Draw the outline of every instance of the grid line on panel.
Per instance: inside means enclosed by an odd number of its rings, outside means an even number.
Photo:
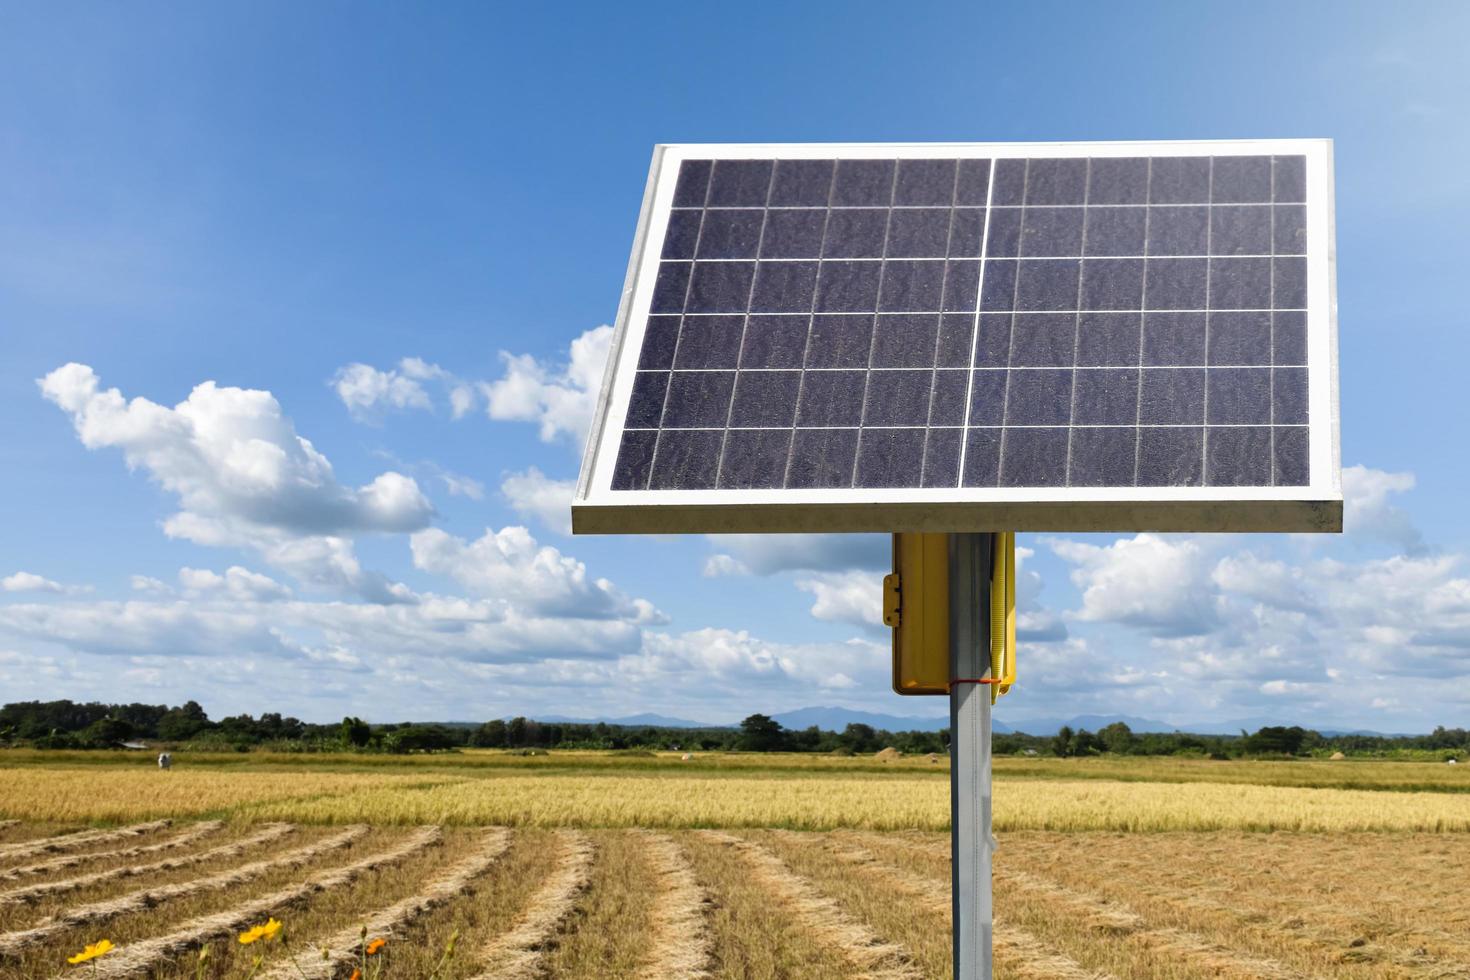
[[[1136,400],[1134,447],[1133,487],[1139,485],[1142,452],[1142,418],[1145,340],[1147,313],[1139,312],[1138,378],[1135,396]],[[1144,259],[1140,291],[1140,308],[1146,306],[1148,279],[1148,245],[1150,238],[1150,217],[1147,207],[1144,214]],[[1153,158],[1149,157],[1146,163],[1145,174],[1145,201],[1150,197],[1153,175]]]
[[[702,210],[690,262],[690,274],[685,284],[684,296],[681,306],[679,327],[668,372],[669,382],[665,387],[664,394],[659,416],[659,426],[654,438],[654,447],[649,459],[648,471],[644,489],[651,489],[653,478],[657,468],[664,429],[663,423],[672,389],[673,368],[678,362],[679,351],[684,339],[685,310],[688,306],[693,283],[694,258],[698,255],[699,247],[703,237],[705,218]],[[710,166],[710,173],[706,181],[704,192],[704,205],[708,205],[714,181],[714,161]]]
[[[1270,202],[1213,202],[1202,201],[1183,204],[1168,202],[1151,202],[1150,206],[1162,207],[1245,208],[1265,208],[1270,206]],[[837,211],[870,209],[875,206],[870,204],[846,205],[797,205],[781,204],[779,209],[797,211],[813,211],[824,210]],[[1076,204],[1046,204],[1034,205],[1012,204],[995,204],[997,210],[1018,210],[1026,207],[1053,210],[1080,210],[1084,205]],[[670,211],[706,211],[749,210],[751,205],[729,205],[704,207],[692,205],[673,205]],[[1095,209],[1119,209],[1140,208],[1147,205],[1137,203],[1125,204],[1091,204],[1086,206]],[[939,205],[910,205],[894,204],[891,210],[899,211],[929,209]]]
[[[1091,313],[1202,313],[1209,312],[1208,308],[1148,308],[1140,310],[1136,309],[1091,309],[1084,311]],[[1292,312],[1307,313],[1307,309],[1303,307],[1284,307],[1273,309],[1266,307],[1231,307],[1213,312]],[[773,316],[806,316],[805,312],[795,314],[791,311],[763,310],[751,310],[752,315]],[[1057,311],[1039,310],[1014,310],[1020,316],[1035,315],[1046,315]],[[688,312],[685,317],[727,316],[731,314],[715,312]],[[940,310],[907,310],[903,312],[915,315],[931,315],[944,312]],[[873,315],[884,311],[872,310],[842,311],[848,315]],[[1070,257],[1067,261],[1081,261],[1076,257]],[[853,261],[846,259],[837,259],[844,262]],[[1271,258],[1266,255],[1259,258]]]
[[[849,482],[850,487],[858,487],[858,471],[863,452],[862,433],[866,419],[868,396],[873,368],[874,351],[878,336],[878,314],[875,313],[869,339],[869,350],[863,388],[863,399],[858,415],[858,434]],[[883,303],[883,282],[887,264],[887,256],[892,228],[893,207],[896,199],[896,192],[901,160],[895,160],[890,185],[884,224],[883,244],[879,261],[878,298],[874,303],[881,310]],[[941,288],[941,307],[943,293]]]
[[[944,314],[940,313],[937,319],[935,338],[930,360],[930,392],[925,414],[926,433],[920,453],[917,482],[922,487],[925,481],[931,439],[927,435],[928,429],[936,428],[931,425],[934,417],[934,402],[939,383],[938,367],[940,346],[944,333]],[[956,160],[954,178],[951,185],[949,225],[945,250],[947,261],[952,255],[954,247],[955,223],[960,171],[960,161]],[[946,305],[943,298],[948,285],[947,274],[941,292],[941,306]],[[978,312],[979,293],[977,288],[976,303]]]
[[[1277,159],[1274,154],[1270,159],[1271,208],[1270,213],[1270,237],[1273,256],[1270,261],[1270,296],[1273,312],[1268,315],[1268,341],[1270,370],[1268,376],[1269,420],[1269,485],[1273,486],[1277,485],[1275,413],[1275,348],[1274,340],[1275,320],[1275,262],[1276,240],[1276,177]]]
[[[1203,418],[1206,423],[1209,419],[1209,368],[1210,309],[1213,305],[1211,296],[1212,260],[1208,258],[1205,263],[1205,278],[1204,355],[1205,367],[1203,373]],[[1210,485],[1209,449],[1209,435],[1207,427],[1202,434],[1201,485],[1206,486]],[[1208,157],[1208,201],[1214,204],[1214,157]],[[1213,228],[1214,222],[1212,218],[1206,224],[1206,254],[1213,252]]]
[[[1000,486],[1004,479],[1006,452],[1006,432],[1005,423],[1008,419],[1011,388],[1011,376],[1008,369],[1003,396],[1001,416],[1002,426],[1000,432],[996,473],[996,486]],[[1019,287],[1021,279],[1018,267],[1013,286],[1013,292],[1010,308],[1010,326],[1007,350],[1007,369],[1011,366],[1014,360],[1016,324],[1016,310],[1019,305]],[[1029,190],[1031,159],[1024,161],[1021,200],[1025,201]],[[1023,208],[1020,234],[1024,234],[1025,221]]]
[[[759,278],[759,259],[769,218],[771,196],[778,164],[773,160],[762,207],[761,228],[757,237],[755,253],[757,257],[752,274],[741,325],[740,340],[736,348],[735,367],[725,425],[714,473],[714,484],[717,488],[721,485],[731,428],[734,422],[734,411],[740,389],[741,363],[756,283]]]
[[[1100,157],[993,157],[912,178],[902,156],[847,173],[841,158],[783,172],[780,160],[733,167],[717,180],[720,161],[701,161],[679,197],[661,258],[664,279],[646,324],[626,431],[619,489],[1056,486],[1278,486],[1308,484],[1305,269],[1309,266],[1301,158],[1263,154],[1241,161],[1206,154],[1142,156],[1119,167]],[[971,310],[953,301],[973,288]],[[938,432],[934,438],[880,432]]]
[[[989,162],[985,214],[982,224],[979,275],[972,326],[972,342],[966,368],[967,372],[964,416],[957,470],[956,487],[963,487],[965,483],[966,456],[969,440],[970,418],[973,395],[975,359],[979,340],[979,326],[984,303],[984,286],[989,244],[989,235],[995,182],[996,160],[993,156]]]
[[[821,259],[819,254],[817,280],[814,286],[807,316],[806,338],[803,346],[801,370],[798,379],[796,404],[793,413],[791,431],[791,440],[788,447],[786,465],[783,471],[781,487],[786,488],[790,486],[791,471],[796,457],[796,443],[808,369],[818,292],[821,281]],[[826,234],[829,227],[836,182],[836,162],[834,162],[827,189],[827,204],[822,222],[821,242],[825,242]]]
[[[1071,475],[1073,444],[1077,406],[1077,383],[1076,370],[1081,337],[1081,323],[1085,264],[1079,261],[1079,270],[1074,317],[1074,332],[1072,348],[1072,362],[1066,457],[1063,476],[1063,486],[1071,486]],[[1088,253],[1087,248],[1088,214],[1087,207],[1090,197],[1092,159],[1088,158],[1084,165],[1084,187],[1082,231],[1078,254],[1085,257]]]
[[[1032,365],[1017,365],[1009,368],[997,367],[975,367],[974,372],[1021,372],[1058,369],[1054,367]],[[1197,363],[1147,365],[1149,370],[1167,371],[1174,370],[1199,370],[1206,366],[1204,361]],[[1265,370],[1269,365],[1247,363],[1221,363],[1212,365],[1218,369],[1252,369]],[[684,368],[674,369],[672,373],[688,374],[701,373],[732,373],[730,368]],[[782,372],[795,369],[776,367],[746,367],[740,369],[742,373]],[[856,370],[852,368],[836,367],[807,367],[805,371],[813,373]],[[1079,365],[1074,368],[1080,371],[1113,370],[1115,365]],[[874,366],[871,370],[876,373],[891,371],[912,371],[916,368]],[[1283,363],[1274,365],[1279,368],[1308,368],[1306,363]],[[659,369],[639,369],[639,373],[657,374],[671,372]],[[938,370],[962,371],[964,368],[938,368]],[[1134,314],[1138,311],[1126,311]]]
[[[1306,257],[1305,253],[1266,252],[1262,253],[1233,253],[1228,257],[1237,258]],[[814,260],[809,257],[792,257],[762,256],[758,262],[775,264],[786,263],[808,263]],[[1079,259],[1078,255],[1027,255],[1017,260],[1036,261],[1065,261]],[[744,257],[728,258],[701,257],[698,261],[709,264],[736,263],[747,263],[752,260]],[[903,261],[920,262],[946,262],[952,256],[904,256]],[[846,256],[841,261],[853,263],[878,263],[884,260],[877,256]],[[1084,256],[1088,258],[1104,258],[1110,260],[1143,260],[1145,255],[1117,255],[1110,254],[1103,256]],[[1166,257],[1172,259],[1204,259],[1212,257],[1206,254],[1170,254],[1154,258]],[[938,205],[927,208],[911,208],[910,210],[938,210]],[[873,208],[854,208],[848,210],[873,210]],[[748,208],[731,210],[753,210]]]
[[[1186,428],[1190,429],[1209,428],[1222,429],[1245,428],[1261,428],[1263,424],[1250,422],[1238,423],[1160,423],[1146,423],[1142,428],[1157,429]],[[985,424],[968,426],[974,429],[998,429],[1002,428],[1029,429],[1049,429],[1062,427],[1054,424],[1018,424],[1007,426]],[[954,429],[965,428],[958,425],[932,426],[923,425],[875,424],[863,428],[882,429],[913,429],[917,428]],[[1074,427],[1081,429],[1131,429],[1136,427],[1126,423],[1080,423]],[[800,428],[807,430],[852,430],[854,425],[807,425]],[[717,426],[686,426],[677,431],[702,431],[725,432],[724,428]],[[788,426],[745,426],[744,429],[766,431],[785,431]],[[1308,429],[1309,423],[1280,423],[1276,428],[1293,429]],[[629,426],[625,431],[659,431],[649,427]]]

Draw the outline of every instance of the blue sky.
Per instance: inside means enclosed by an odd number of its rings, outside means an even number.
[[[958,4],[435,6],[259,3],[239,7],[56,5],[0,13],[0,699],[200,700],[213,714],[281,709],[308,718],[481,718],[512,713],[623,714],[644,710],[723,722],[756,711],[834,703],[898,713],[940,713],[943,702],[888,694],[886,636],[875,624],[886,539],[570,538],[565,506],[622,277],[653,143],[686,141],[1065,140],[1325,136],[1336,140],[1343,451],[1349,530],[1342,538],[1024,535],[1022,684],[998,714],[1005,721],[1116,711],[1180,722],[1265,718],[1400,731],[1470,723],[1470,614],[1463,395],[1470,340],[1461,292],[1470,194],[1470,72],[1461,50],[1470,15],[1463,5],[1238,4]]]

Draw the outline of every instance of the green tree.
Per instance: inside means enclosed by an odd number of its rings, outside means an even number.
[[[742,720],[740,727],[741,733],[737,741],[737,747],[742,750],[759,752],[778,751],[784,747],[785,733],[781,725],[770,717],[760,714],[754,714]]]
[[[1096,735],[1108,753],[1116,754],[1128,754],[1133,750],[1136,741],[1130,727],[1122,721],[1118,721],[1103,727]]]
[[[1092,733],[1085,729],[1080,729],[1073,735],[1070,746],[1070,754],[1074,756],[1082,756],[1099,754],[1104,748],[1103,743]]]
[[[494,719],[481,725],[471,737],[470,744],[477,747],[498,748],[506,747],[507,741],[507,725],[502,719]]]
[[[210,727],[210,722],[203,708],[196,702],[191,700],[179,707],[172,708],[165,712],[159,720],[156,728],[158,737],[162,740],[173,742],[188,740]]]
[[[863,754],[875,752],[880,746],[878,734],[871,726],[861,723],[849,723],[837,739],[839,745],[857,754]]]
[[[372,731],[370,725],[358,718],[350,716],[344,718],[341,724],[341,740],[346,745],[356,747],[366,747],[372,739]]]
[[[1245,749],[1249,754],[1298,755],[1310,736],[1320,739],[1315,732],[1310,733],[1298,726],[1287,727],[1275,726],[1266,726],[1243,740]]]
[[[1072,754],[1072,743],[1074,732],[1069,726],[1063,725],[1052,740],[1051,745],[1052,752],[1059,757],[1066,757]]]
[[[134,727],[125,720],[108,717],[104,717],[91,724],[80,735],[80,739],[89,746],[99,748],[111,748],[132,738],[134,733]]]

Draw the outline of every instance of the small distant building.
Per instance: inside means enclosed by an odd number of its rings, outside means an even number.
[[[131,750],[147,750],[150,746],[146,743],[138,741],[125,741],[120,743],[120,748]]]

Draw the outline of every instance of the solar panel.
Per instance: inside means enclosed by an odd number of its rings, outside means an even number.
[[[1058,144],[666,146],[657,150],[604,391],[573,513],[579,530],[956,530],[989,528],[1330,529],[1339,518],[1329,142],[1295,140],[1173,144]]]

